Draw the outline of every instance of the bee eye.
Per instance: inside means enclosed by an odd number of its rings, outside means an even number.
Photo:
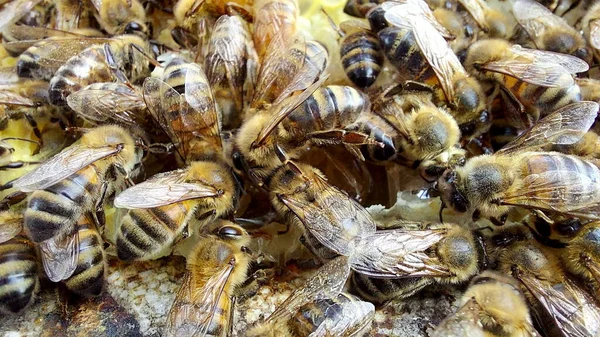
[[[143,27],[139,24],[136,22],[130,22],[126,25],[125,29],[125,33],[128,34],[133,34],[136,32],[143,32]]]
[[[235,239],[242,236],[243,234],[239,228],[230,226],[223,226],[225,227],[221,227],[218,231],[218,236],[224,238]]]

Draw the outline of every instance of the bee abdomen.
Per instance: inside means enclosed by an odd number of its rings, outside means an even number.
[[[400,72],[401,76],[409,79],[418,80],[425,78],[429,75],[434,75],[426,60],[421,53],[415,39],[414,34],[412,30],[394,27],[382,29],[378,34],[379,41],[387,58]]]
[[[72,276],[67,280],[64,283],[69,290],[77,294],[85,296],[96,296],[101,294],[104,286],[105,274],[106,270],[105,259],[103,248],[103,241],[98,232],[88,224],[80,224],[79,235],[80,241],[78,262],[77,267]]]
[[[49,90],[49,99],[51,104],[62,106],[67,106],[66,98],[71,94],[92,83],[103,82],[112,82],[115,76],[109,67],[106,62],[106,57],[102,45],[96,45],[88,48],[78,55],[72,57],[62,66],[58,70],[50,81]]]
[[[35,251],[33,244],[30,240],[20,235],[0,244],[0,308],[6,311],[16,313],[23,309],[32,302],[35,293],[39,287],[38,275]]]
[[[400,279],[386,279],[368,278],[370,277],[354,272],[351,277],[351,283],[352,289],[355,294],[368,301],[376,303],[380,303],[393,298],[408,298],[434,282],[430,278],[422,277],[411,277]]]
[[[176,234],[185,223],[178,223],[169,217],[169,215],[159,208],[152,208],[150,209],[134,209],[129,211],[125,216],[118,231],[116,244],[119,259],[126,261],[136,260],[145,257],[150,257],[173,243]]]
[[[369,87],[375,82],[377,77],[381,71],[381,67],[384,61],[384,57],[377,37],[369,32],[365,31],[360,31],[347,36],[342,43],[340,50],[341,60],[346,73],[349,79],[357,86],[365,88]]]

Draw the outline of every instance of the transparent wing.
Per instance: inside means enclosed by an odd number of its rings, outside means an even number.
[[[447,229],[415,230],[394,229],[394,230],[378,231],[365,238],[360,246],[350,258],[351,269],[371,277],[382,278],[427,277],[449,276],[449,272],[437,258],[432,258],[426,254],[426,250],[436,244],[446,236]]]
[[[350,269],[348,263],[348,258],[343,256],[339,256],[324,265],[300,287],[293,291],[291,295],[264,321],[271,326],[275,324],[283,324],[290,317],[295,314],[302,305],[312,302],[316,300],[330,298],[335,296],[342,291],[344,285],[350,273]]]
[[[591,46],[596,49],[600,49],[600,22],[599,20],[589,21],[589,38],[588,40]]]
[[[560,329],[566,336],[579,337],[583,337],[596,336],[600,330],[599,326],[600,318],[600,314],[594,300],[581,289],[567,280],[562,284],[551,286],[547,285],[528,273],[522,273],[518,278],[538,301],[541,306],[546,313],[542,317],[548,317],[553,320]]]
[[[119,153],[122,149],[119,147],[108,146],[93,148],[76,144],[62,151],[19,178],[12,182],[12,186],[24,192],[30,192],[48,187],[97,161],[106,157]]]
[[[52,36],[59,37],[81,37],[83,35],[67,31],[54,29],[50,28],[21,25],[12,25],[4,30],[4,33],[11,37],[12,39],[21,41],[26,40],[32,41],[41,40]]]
[[[550,63],[557,64],[563,67],[567,72],[572,74],[584,72],[589,70],[589,66],[586,62],[579,58],[574,56],[565,54],[542,50],[534,49],[524,48],[519,45],[513,45],[511,48],[511,52],[517,55],[527,58],[534,58],[536,63]]]
[[[574,80],[570,73],[563,67],[554,63],[549,63],[533,62],[521,59],[511,59],[509,60],[502,60],[489,62],[481,66],[481,69],[488,71],[504,74],[528,83],[545,87],[565,88],[574,85]]]
[[[501,154],[505,154],[517,151],[531,151],[542,147],[549,144],[562,145],[574,144],[579,141],[595,121],[599,107],[598,103],[594,102],[583,101],[570,104],[559,109],[537,122],[535,125],[505,146],[496,153]]]
[[[269,123],[264,127],[258,135],[255,144],[259,146],[265,143],[268,137],[284,119],[309,97],[325,82],[329,75],[325,75],[306,89],[300,94],[289,97],[278,104],[273,106],[269,109],[269,113],[273,116]]]
[[[468,301],[454,313],[451,314],[442,321],[431,335],[431,337],[461,337],[465,336],[474,337],[485,337],[485,334],[479,322],[479,317],[481,310],[481,308],[473,297]]]
[[[36,107],[37,105],[30,99],[19,94],[10,91],[0,90],[0,104],[20,106],[31,107]]]
[[[328,315],[326,311],[324,319],[317,329],[308,336],[311,337],[344,336],[358,336],[356,333],[363,332],[366,327],[371,325],[374,317],[375,311],[374,305],[368,302],[362,301],[351,295],[342,293],[337,297],[340,298],[339,307],[334,314]]]
[[[0,225],[0,244],[1,244],[11,239],[21,232],[23,227],[23,217],[17,217],[16,218],[6,219],[2,219],[4,220]]]
[[[428,22],[435,27],[442,36],[447,39],[451,39],[455,38],[444,26],[440,24],[429,7],[427,3],[421,0],[400,0],[398,1],[387,1],[382,3],[381,7],[386,11],[395,6],[401,5],[405,4],[411,6],[416,10],[420,11],[420,15]]]
[[[478,0],[459,0],[459,3],[462,4],[469,13],[473,18],[479,27],[487,32],[489,30],[489,26],[485,17],[485,10],[487,6],[484,1]]]
[[[203,70],[199,65],[191,63],[187,68],[185,84],[185,100],[193,110],[197,118],[193,119],[189,117],[185,118],[181,117],[182,121],[192,123],[196,130],[196,134],[215,145],[216,147],[221,148],[220,130],[218,113],[210,83]]]
[[[206,336],[218,310],[231,310],[231,301],[227,298],[228,307],[224,308],[219,306],[222,296],[228,296],[224,292],[225,287],[232,272],[234,267],[234,263],[230,263],[225,265],[219,270],[200,288],[196,288],[192,281],[192,276],[188,273],[184,278],[183,284],[179,290],[168,314],[165,335],[167,336],[188,337],[202,337]]]
[[[187,174],[187,170],[177,170],[158,174],[145,181],[131,187],[120,193],[114,200],[114,206],[118,208],[152,208],[192,199],[212,197],[218,197],[222,192],[209,185],[207,185],[199,181],[191,183],[186,181]]]
[[[18,21],[26,14],[38,4],[42,1],[40,0],[14,0],[7,3],[0,9],[0,31],[2,31],[8,26],[13,24]]]
[[[540,39],[542,39],[553,30],[557,29],[568,30],[572,30],[576,34],[575,30],[561,17],[556,15],[551,11],[536,1],[528,0],[517,0],[513,2],[513,14],[518,23],[527,33],[534,42],[534,43],[539,44]]]
[[[114,90],[98,89],[86,87],[72,94],[67,97],[67,102],[69,106],[82,117],[87,120],[96,123],[115,122],[128,125],[137,125],[137,120],[135,115],[137,111],[146,107],[145,103],[141,95],[134,90],[123,84],[119,84],[119,88],[114,88]]]
[[[79,232],[74,223],[69,230],[43,242],[39,243],[39,246],[44,269],[51,282],[59,282],[68,279],[76,271],[79,254]]]
[[[318,196],[314,202],[306,202],[287,195],[279,195],[280,200],[299,218],[306,230],[311,234],[322,244],[341,255],[349,256],[353,253],[355,245],[361,240],[375,232],[376,225],[370,214],[357,202],[344,193],[325,181],[319,179],[309,182],[316,189]]]

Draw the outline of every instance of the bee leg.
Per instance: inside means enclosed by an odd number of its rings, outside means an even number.
[[[508,217],[508,214],[503,214],[499,219],[495,217],[490,217],[489,219],[494,225],[499,226],[504,226]]]
[[[230,16],[239,16],[245,20],[246,22],[251,23],[253,22],[253,18],[252,9],[236,3],[234,2],[226,2],[225,5],[226,9],[226,13]]]
[[[30,125],[32,128],[35,135],[39,140],[39,145],[36,150],[37,151],[34,151],[33,155],[35,155],[39,153],[40,149],[43,145],[43,141],[42,134],[39,128],[38,127],[37,123],[34,118],[30,114],[26,113],[24,115],[27,121]]]
[[[269,282],[275,275],[274,269],[259,269],[252,274],[236,291],[237,296],[236,297],[241,300],[244,300],[251,297],[255,295],[261,287]]]
[[[119,67],[115,59],[114,54],[111,47],[108,43],[105,43],[104,46],[105,60],[111,71],[120,82],[128,86],[133,89],[134,88],[127,77],[124,73]]]
[[[11,206],[16,204],[22,201],[27,197],[27,193],[19,191],[16,191],[5,196],[0,202],[0,211],[4,211],[9,209],[10,207]]]
[[[228,332],[227,336],[232,336],[233,334],[233,326],[235,310],[235,307],[237,303],[237,297],[233,296],[230,297],[231,304],[230,308],[228,324]]]

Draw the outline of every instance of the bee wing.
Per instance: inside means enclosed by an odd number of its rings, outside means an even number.
[[[19,178],[12,182],[12,186],[24,192],[30,192],[48,187],[99,160],[120,152],[120,147],[106,146],[94,148],[76,144],[62,151]]]
[[[407,230],[401,229],[378,231],[363,239],[359,247],[350,259],[351,269],[371,277],[382,278],[427,277],[448,276],[450,271],[443,267],[438,259],[430,257],[424,252],[445,237],[446,229],[441,228],[428,230]]]
[[[24,218],[20,217],[15,219],[5,220],[0,226],[0,244],[1,244],[11,239],[21,232],[23,227],[23,219]]]
[[[96,10],[97,11],[99,12],[101,10],[102,4],[102,0],[90,0],[90,1]]]
[[[513,45],[511,48],[511,52],[517,55],[527,58],[534,58],[535,63],[550,63],[557,64],[564,68],[568,73],[573,74],[584,72],[589,70],[589,65],[584,61],[577,57],[570,55],[559,53],[549,51],[525,48],[518,45]]]
[[[552,286],[546,285],[534,276],[527,273],[521,273],[518,278],[532,295],[536,298],[546,314],[542,314],[543,317],[550,317],[565,335],[575,337],[596,336],[599,328],[598,324],[600,321],[600,314],[593,299],[582,290],[567,279],[564,280],[564,283]]]
[[[185,83],[185,100],[194,111],[192,113],[198,118],[182,118],[181,120],[187,123],[193,123],[198,133],[198,135],[216,146],[216,147],[221,148],[220,130],[218,113],[211,87],[207,77],[202,68],[198,64],[190,63],[187,69]]]
[[[83,35],[67,31],[43,27],[39,27],[22,25],[13,25],[6,28],[4,32],[16,40],[22,41],[26,40],[33,41],[38,41],[52,36],[65,37],[82,37]]]
[[[114,206],[118,208],[127,208],[131,209],[140,208],[153,208],[187,200],[200,198],[215,197],[219,196],[222,192],[213,187],[200,182],[188,183],[185,180],[187,174],[185,170],[177,170],[158,174],[145,181],[131,187],[120,193],[114,200]]]
[[[455,76],[455,74],[460,73],[466,76],[466,72],[459,60],[446,41],[435,27],[427,22],[422,20],[418,14],[403,10],[405,6],[395,6],[385,13],[385,17],[391,24],[402,27],[408,26],[412,29],[417,43],[422,53],[434,71],[446,96],[449,101],[454,101],[455,94],[452,80]]]
[[[596,49],[600,49],[600,21],[598,20],[594,20],[589,22],[589,40],[588,38],[589,43],[592,47]]]
[[[356,333],[363,331],[366,327],[371,325],[375,312],[374,304],[356,299],[341,303],[339,311],[337,315],[326,316],[323,321],[316,330],[309,335],[309,337],[345,336],[355,336]]]
[[[269,110],[270,114],[273,116],[269,123],[259,133],[255,142],[257,144],[263,144],[271,133],[281,122],[321,86],[330,75],[324,75],[316,82],[310,86],[301,93],[287,98],[278,104],[273,106]]]
[[[283,324],[287,319],[297,312],[302,305],[321,299],[325,299],[337,296],[342,290],[350,273],[350,269],[348,263],[348,258],[344,256],[338,256],[324,265],[316,272],[300,287],[293,291],[289,297],[265,320],[265,323],[272,324]]]
[[[144,100],[138,93],[122,84],[122,86],[129,90],[108,90],[84,88],[68,96],[67,101],[68,105],[83,118],[94,123],[98,123],[115,122],[128,125],[135,125],[137,121],[134,114],[135,110],[142,109],[146,107]]]
[[[39,245],[44,269],[51,282],[59,282],[68,279],[75,271],[77,267],[79,254],[79,232],[76,226],[72,225],[69,231],[59,234],[52,238],[42,242]]]
[[[528,130],[512,141],[497,152],[499,154],[505,154],[518,151],[530,151],[548,144],[563,145],[573,144],[579,141],[595,121],[599,106],[597,102],[583,101],[573,103],[563,107],[555,111],[542,119],[535,124]]]
[[[383,2],[380,6],[386,11],[393,7],[400,5],[408,5],[419,11],[422,18],[428,22],[435,27],[442,36],[447,39],[451,39],[455,38],[444,26],[440,24],[427,4],[427,3],[421,0],[401,0],[399,1],[389,1]]]
[[[283,195],[279,196],[280,200],[297,216],[307,230],[322,244],[341,255],[349,256],[354,250],[354,245],[361,239],[375,233],[376,225],[370,214],[357,202],[341,191],[324,181],[311,181],[320,197],[314,202],[305,202]],[[352,229],[347,228],[352,224]]]
[[[11,105],[30,107],[36,107],[37,105],[30,99],[19,94],[9,91],[4,90],[0,90],[0,104]]]
[[[560,65],[552,63],[531,62],[527,62],[521,59],[514,60],[502,60],[489,62],[481,66],[481,69],[493,72],[500,73],[510,76],[531,84],[547,87],[565,88],[574,85],[574,80],[568,71]]]
[[[489,26],[485,17],[485,10],[487,6],[483,1],[479,0],[459,0],[459,3],[462,4],[472,17],[480,28],[486,31],[489,30]]]
[[[16,71],[16,67],[14,66],[0,66],[0,84],[1,86],[8,85],[13,85],[18,82],[19,82],[20,79]]]
[[[524,29],[535,44],[547,34],[547,32],[555,27],[559,27],[563,29],[574,30],[564,19],[556,15],[551,11],[536,1],[528,0],[517,0],[513,2],[513,14],[519,25]]]
[[[40,0],[14,0],[5,4],[0,11],[0,31],[2,31],[8,26],[13,24],[18,21],[34,7],[42,1]]]
[[[460,337],[464,336],[475,337],[485,337],[484,332],[479,322],[479,316],[481,312],[481,308],[474,298],[471,298],[454,313],[445,318],[436,328],[430,337]]]
[[[587,175],[574,171],[565,171],[555,170],[536,174],[531,174],[523,180],[523,186],[517,190],[505,193],[498,201],[501,205],[511,205],[562,213],[590,218],[598,218],[600,215],[600,201],[598,201],[598,195],[600,192],[600,184]],[[528,165],[536,165],[535,159],[528,163]],[[538,165],[543,165],[546,163],[540,163]]]
[[[187,336],[202,337],[206,336],[208,330],[213,323],[215,315],[219,309],[219,304],[222,296],[228,296],[224,292],[225,286],[234,268],[234,262],[225,265],[219,270],[200,288],[196,288],[192,282],[190,273],[186,274],[182,285],[178,292],[167,317],[166,336],[172,336],[183,337]],[[228,301],[230,308],[220,308],[224,310],[231,310],[231,301]]]

